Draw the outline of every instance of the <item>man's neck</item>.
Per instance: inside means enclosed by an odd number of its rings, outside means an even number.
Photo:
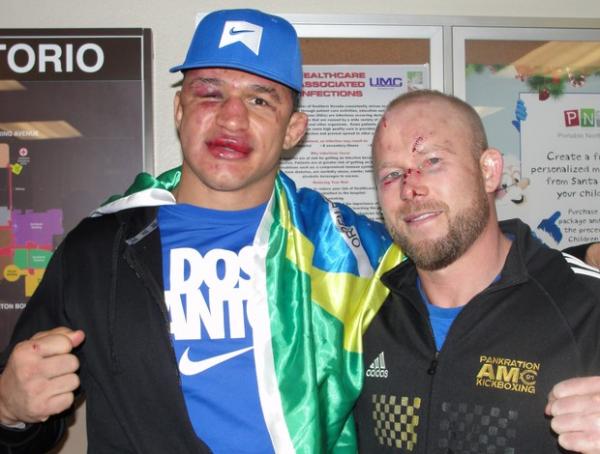
[[[511,246],[511,242],[501,231],[496,220],[490,222],[484,231],[465,253],[454,262],[443,269],[432,271],[417,269],[423,289],[432,304],[441,307],[458,307],[467,304],[472,298],[490,285],[496,278],[500,274]]]
[[[182,175],[180,183],[173,192],[177,203],[194,205],[205,208],[226,211],[234,211],[252,208],[267,202],[270,198],[272,194],[274,186],[274,179],[265,179],[250,187],[238,190],[224,191],[208,187],[198,182],[197,178],[191,177],[184,171]]]

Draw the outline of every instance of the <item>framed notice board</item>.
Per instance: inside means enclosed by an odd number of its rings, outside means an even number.
[[[117,188],[126,188],[134,174],[152,167],[151,33],[149,29],[0,29],[0,170],[0,348],[4,347],[16,319],[40,281],[53,251],[67,232]]]
[[[497,193],[497,207],[501,218],[519,217],[529,224],[536,235],[549,245],[561,249],[568,246],[600,240],[600,29],[589,27],[595,23],[586,22],[549,24],[538,21],[529,26],[453,26],[454,92],[476,107],[482,117],[490,144],[504,152],[505,165],[502,186]]]
[[[381,22],[372,18],[312,16],[297,15],[288,17],[295,27],[300,37],[304,61],[304,84],[301,99],[301,109],[309,115],[309,130],[301,145],[284,157],[281,168],[293,178],[299,186],[308,186],[318,190],[335,201],[346,203],[359,212],[375,218],[380,218],[372,176],[371,143],[374,130],[385,107],[393,98],[409,90],[432,87],[442,90],[444,83],[443,32],[441,26],[417,26],[406,24]]]

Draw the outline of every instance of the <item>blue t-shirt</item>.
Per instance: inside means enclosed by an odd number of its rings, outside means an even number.
[[[437,352],[441,350],[451,326],[456,318],[462,310],[464,306],[449,308],[445,308],[434,305],[430,303],[428,298],[422,288],[420,277],[417,277],[417,286],[422,299],[428,310]]]
[[[420,278],[417,275],[417,287],[422,299],[428,310],[437,351],[439,352],[445,342],[448,333],[452,325],[456,318],[465,306],[462,306],[450,308],[444,308],[431,304],[427,296],[423,290]],[[498,274],[493,282],[499,281],[502,275]]]
[[[182,389],[190,419],[197,434],[216,453],[269,453],[273,449],[260,404],[253,351],[254,345],[251,319],[253,286],[252,277],[253,239],[267,204],[241,211],[219,211],[182,204],[159,207],[158,218],[162,246],[165,298],[170,318],[170,331],[179,369]]]

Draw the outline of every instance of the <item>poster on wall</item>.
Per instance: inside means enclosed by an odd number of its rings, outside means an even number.
[[[559,249],[600,240],[600,43],[597,31],[566,30],[496,29],[483,27],[479,29],[464,29],[454,35],[455,55],[460,56],[461,48],[465,58],[455,60],[455,91],[476,108],[482,118],[490,145],[500,150],[505,158],[501,185],[496,194],[496,205],[501,219],[518,217],[528,223],[536,236],[550,246]]]
[[[151,57],[151,35],[148,29],[22,30],[0,30],[0,350],[5,346],[17,318],[38,285],[54,250],[67,233],[84,217],[113,193],[125,189],[137,173],[151,167],[152,146]]]
[[[526,116],[521,122],[521,160],[522,178],[528,182],[521,195],[523,199],[519,215],[530,225],[536,228],[536,234],[553,247],[562,248],[577,244],[598,241],[600,237],[600,94],[588,93],[570,93],[554,99],[540,100],[539,95],[534,93],[524,93],[519,96]]]
[[[475,105],[483,119],[490,145],[499,148],[504,156],[505,165],[501,187],[497,193],[496,205],[501,219],[519,217],[529,224],[535,234],[548,245],[560,249],[579,244],[600,240],[600,156],[600,115],[595,115],[600,109],[600,79],[597,67],[585,71],[564,70],[561,74],[555,69],[541,74],[512,65],[467,65],[467,101]]]
[[[429,65],[305,65],[300,109],[309,115],[308,132],[301,145],[282,160],[282,169],[295,180],[298,187],[310,187],[318,190],[335,202],[341,202],[370,217],[381,219],[372,174],[371,147],[372,139],[377,123],[388,103],[398,95],[414,89],[429,88]]]

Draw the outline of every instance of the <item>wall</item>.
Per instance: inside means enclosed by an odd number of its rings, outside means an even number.
[[[175,7],[171,2],[152,0],[104,0],[100,2],[68,0],[41,1],[37,0],[1,0],[0,28],[85,27],[146,27],[152,29],[155,55],[154,76],[155,171],[161,172],[180,163],[180,153],[172,118],[172,100],[175,89],[171,86],[179,81],[179,76],[168,73],[168,68],[183,60],[189,40],[192,36],[195,14],[224,7],[252,7],[283,14],[364,14],[447,15],[537,17],[561,17],[600,18],[600,3],[596,0],[579,0],[575,10],[572,2],[553,0],[510,0],[502,2],[474,0],[424,0],[420,2],[403,0],[371,0],[367,3],[361,0],[332,0],[328,2],[317,0],[256,0],[252,2],[233,0],[226,2],[214,0],[197,1],[178,0]]]
[[[105,0],[101,1],[63,0],[42,1],[36,0],[2,0],[0,7],[0,28],[15,28],[96,27],[100,28],[143,27],[152,29],[154,45],[154,86],[155,172],[161,172],[180,163],[180,152],[172,117],[172,100],[180,77],[169,73],[168,68],[182,61],[192,34],[195,15],[199,12],[206,12],[220,8],[251,7],[282,14],[369,14],[477,16],[592,18],[600,19],[600,2],[596,0],[578,0],[576,10],[573,3],[555,0],[507,0],[503,2],[474,0],[423,0],[419,2],[403,0],[371,0],[367,3],[362,0],[331,0],[327,3],[320,0],[256,0],[252,2],[233,0],[226,2],[214,0],[197,1],[185,0],[170,2],[155,0]],[[79,454],[85,451],[85,437],[83,425],[84,408],[80,408],[69,438],[60,454]]]

